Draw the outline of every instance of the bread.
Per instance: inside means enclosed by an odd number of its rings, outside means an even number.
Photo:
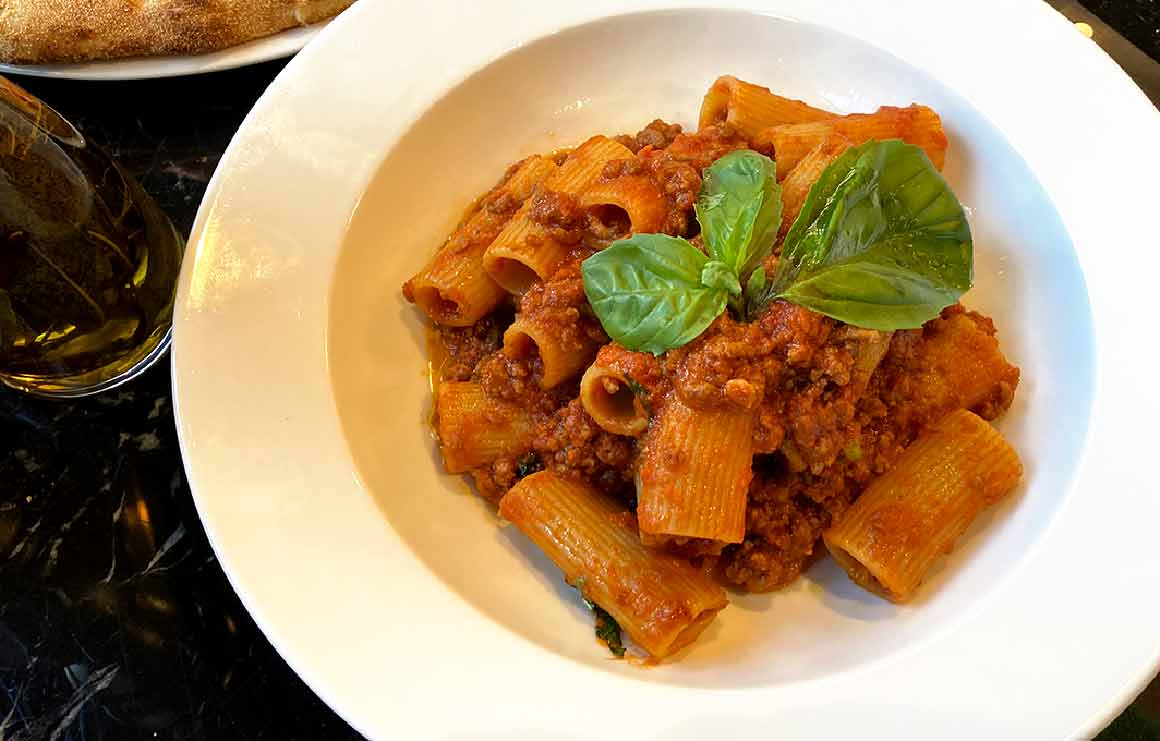
[[[334,16],[352,4],[354,0],[0,0],[0,61],[8,63],[69,63],[135,56],[194,54],[222,49],[297,26],[310,24]]]

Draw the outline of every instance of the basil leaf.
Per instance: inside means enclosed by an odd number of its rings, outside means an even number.
[[[585,605],[594,613],[595,621],[595,634],[598,640],[606,644],[612,654],[618,658],[623,658],[626,652],[622,639],[621,628],[615,619],[608,612],[588,598],[584,593],[585,578],[580,576],[572,586],[576,589]]]
[[[781,190],[776,180],[776,164],[769,158],[751,150],[738,150],[721,157],[704,170],[702,187],[695,208],[705,244],[710,256],[729,265],[740,279],[746,277],[772,249],[780,223],[782,207]]]
[[[736,273],[726,263],[716,260],[711,260],[705,264],[701,272],[700,280],[701,284],[709,288],[721,288],[731,295],[741,295],[741,287]]]
[[[761,300],[766,290],[767,284],[766,273],[763,265],[759,265],[750,275],[745,287],[744,293],[746,314],[750,316],[753,314],[755,308]]]
[[[522,479],[536,472],[543,470],[543,465],[534,451],[526,454],[517,461],[517,479]]]
[[[686,240],[661,234],[640,233],[615,242],[606,249],[584,260],[581,270],[586,295],[597,317],[610,337],[630,350],[646,351],[658,355],[669,349],[680,347],[698,336],[725,308],[728,290],[719,283],[709,287],[702,283],[702,275],[710,260]],[[710,270],[710,279],[717,280],[715,270]]]
[[[587,602],[595,615],[595,632],[597,639],[606,644],[612,654],[618,658],[623,658],[626,653],[626,649],[622,642],[621,627],[615,619],[604,609],[593,603]]]
[[[771,288],[771,297],[782,298],[852,325],[886,331],[918,327],[958,300],[972,282],[972,241],[966,217],[956,197],[921,149],[897,140],[869,143],[849,149],[826,169],[810,191],[798,217],[785,238]]]

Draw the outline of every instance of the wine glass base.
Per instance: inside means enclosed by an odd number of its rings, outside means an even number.
[[[10,374],[0,373],[0,384],[39,397],[53,399],[77,399],[101,393],[122,385],[140,376],[166,354],[171,344],[172,330],[168,326],[162,335],[157,338],[153,347],[129,367],[110,376],[110,366],[71,376],[56,376],[45,374]]]

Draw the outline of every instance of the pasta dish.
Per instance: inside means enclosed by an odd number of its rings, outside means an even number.
[[[621,629],[643,651],[660,660],[691,644],[728,602],[726,589],[763,593],[785,587],[827,552],[858,585],[890,601],[905,602],[980,512],[1013,491],[1023,471],[1017,454],[989,423],[1011,406],[1020,373],[1001,353],[993,321],[958,302],[973,280],[971,231],[962,206],[941,175],[948,145],[938,113],[922,104],[839,116],[726,75],[710,86],[694,133],[657,119],[634,135],[597,135],[568,150],[529,157],[515,164],[478,200],[429,263],[405,284],[402,292],[431,319],[435,430],[446,471],[471,475],[478,493],[547,555],[595,612],[597,636],[622,656]]]

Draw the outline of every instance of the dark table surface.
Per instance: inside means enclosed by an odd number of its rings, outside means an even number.
[[[217,562],[196,515],[180,459],[173,418],[168,365],[163,363],[124,387],[93,399],[67,403],[40,401],[0,387],[0,741],[135,739],[342,739],[359,737],[303,684],[273,650],[239,602]],[[224,148],[249,108],[283,66],[276,62],[218,74],[172,80],[108,83],[20,79],[21,84],[54,106],[134,172],[184,233],[188,233],[202,194]],[[1160,60],[1160,4],[1156,0],[1092,1],[1083,4],[1145,51],[1134,66],[1122,62],[1146,89],[1160,78],[1146,56]],[[1155,684],[1105,733],[1110,738],[1160,740],[1160,687]],[[1059,0],[1054,4],[1074,19],[1094,24],[1097,43],[1126,45],[1077,3]]]

